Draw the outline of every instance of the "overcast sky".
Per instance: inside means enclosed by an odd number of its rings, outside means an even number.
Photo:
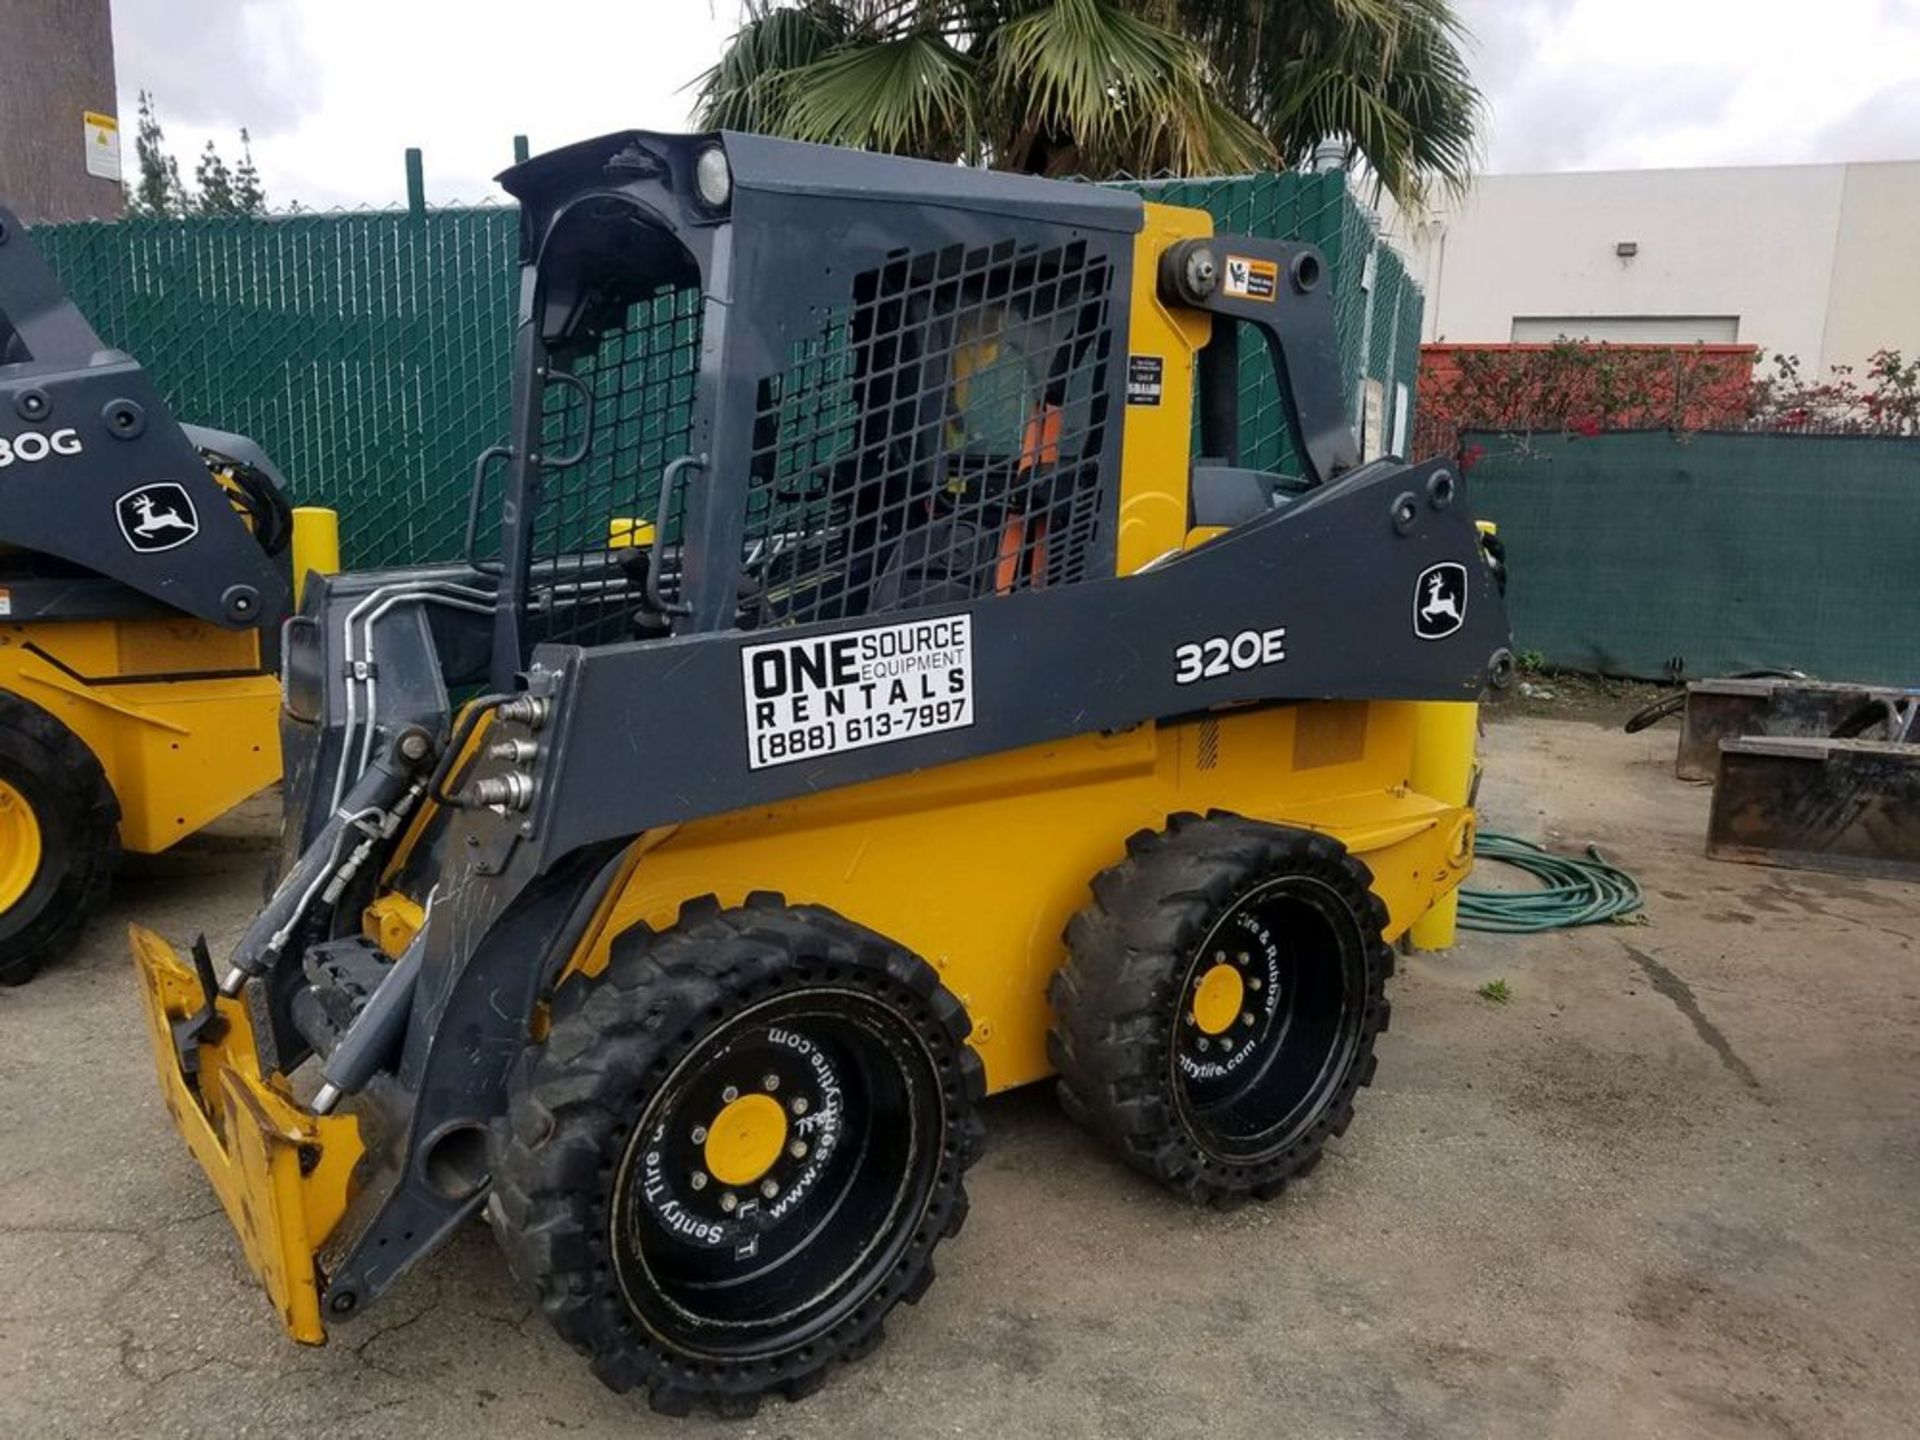
[[[490,177],[511,160],[512,136],[527,133],[536,151],[617,128],[685,128],[692,93],[684,87],[713,61],[736,19],[738,0],[113,0],[121,113],[130,138],[139,89],[153,91],[171,144],[187,172],[209,136],[231,153],[245,125],[272,200],[316,207],[394,203],[404,196],[404,147],[424,148],[429,198],[436,203],[498,196]],[[1920,0],[1456,0],[1475,35],[1474,72],[1492,105],[1486,168],[1497,172],[1920,158]]]

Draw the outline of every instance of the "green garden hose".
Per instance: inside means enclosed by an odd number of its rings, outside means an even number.
[[[1527,934],[1608,921],[1640,910],[1643,901],[1638,884],[1624,871],[1605,861],[1596,846],[1588,845],[1586,859],[1556,854],[1530,841],[1481,830],[1474,846],[1475,859],[1498,862],[1521,869],[1543,882],[1544,888],[1522,891],[1499,891],[1463,888],[1459,892],[1459,928],[1489,932]]]

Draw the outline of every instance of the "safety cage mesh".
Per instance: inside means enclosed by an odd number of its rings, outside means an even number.
[[[851,303],[826,313],[818,333],[792,345],[785,370],[759,381],[747,481],[742,623],[750,627],[829,620],[1066,584],[1111,571],[1112,540],[1102,535],[1107,499],[1099,465],[1111,411],[1111,265],[1079,241],[1049,248],[1007,243],[896,254],[853,278]]]
[[[685,488],[677,488],[664,534],[653,535],[663,470],[690,451],[701,337],[702,294],[697,287],[665,287],[628,305],[621,325],[603,332],[596,347],[564,368],[580,383],[550,377],[543,394],[541,493],[531,523],[528,607],[541,638],[589,646],[634,638],[636,613],[644,603],[645,567],[660,565],[662,599],[679,595],[681,514]]]

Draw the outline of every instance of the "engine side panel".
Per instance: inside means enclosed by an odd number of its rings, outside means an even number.
[[[669,927],[684,901],[710,893],[733,905],[755,890],[777,890],[793,903],[821,904],[907,945],[929,961],[967,1008],[992,1090],[1004,1089],[1047,1076],[1045,986],[1064,957],[1063,931],[1096,872],[1123,859],[1127,835],[1163,826],[1169,813],[1218,809],[1327,831],[1366,859],[1390,914],[1391,939],[1467,873],[1471,813],[1408,791],[1416,706],[1406,703],[1325,702],[1241,711],[1082,737],[696,822],[649,836],[610,910],[568,967],[593,974],[605,966],[612,938],[636,923]]]

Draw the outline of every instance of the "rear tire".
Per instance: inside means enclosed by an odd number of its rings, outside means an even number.
[[[105,905],[117,854],[118,807],[103,770],[92,751],[50,713],[12,693],[0,692],[0,803],[9,813],[0,815],[0,876],[0,927],[0,986],[26,983],[40,967],[68,952],[79,938],[87,916]],[[9,860],[18,865],[29,837],[39,861],[10,871]]]
[[[569,979],[555,994],[547,1038],[523,1051],[508,1080],[509,1113],[494,1125],[490,1220],[516,1274],[536,1289],[551,1324],[617,1392],[644,1386],[655,1409],[680,1415],[701,1402],[726,1415],[751,1414],[767,1392],[796,1399],[816,1387],[836,1360],[855,1358],[877,1344],[885,1315],[898,1301],[916,1302],[933,1279],[932,1250],[960,1228],[968,1208],[961,1175],[977,1152],[984,1077],[963,1009],[922,960],[832,912],[759,894],[738,910],[695,901],[664,934],[637,927],[616,938],[606,973]]]
[[[1048,1040],[1064,1110],[1110,1144],[1127,1162],[1195,1202],[1229,1206],[1247,1198],[1268,1199],[1317,1163],[1328,1140],[1348,1127],[1357,1090],[1373,1078],[1375,1041],[1390,1019],[1384,988],[1394,957],[1380,936],[1388,918],[1364,865],[1326,835],[1219,814],[1174,816],[1165,832],[1141,831],[1128,841],[1128,859],[1095,877],[1092,904],[1074,916],[1066,932],[1070,958],[1049,984],[1055,1023]]]

